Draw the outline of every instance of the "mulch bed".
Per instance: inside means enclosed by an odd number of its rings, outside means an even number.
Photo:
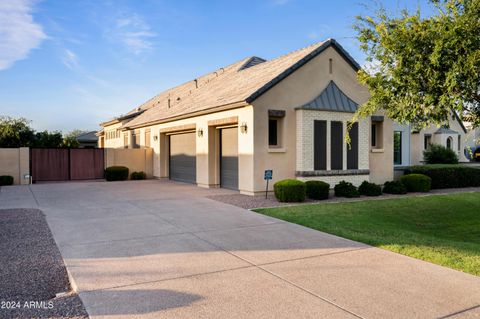
[[[214,200],[247,209],[274,207],[310,204],[334,203],[337,202],[350,202],[368,200],[380,200],[385,199],[418,196],[425,196],[445,194],[464,192],[480,192],[480,187],[473,187],[469,188],[440,189],[432,190],[428,193],[410,193],[403,195],[396,195],[386,194],[376,197],[370,197],[362,196],[358,198],[348,198],[334,197],[332,190],[328,200],[312,200],[308,199],[304,202],[300,203],[286,203],[280,202],[275,198],[273,194],[269,193],[266,199],[264,195],[260,196],[251,196],[239,194],[219,195],[211,195],[206,197]]]
[[[80,299],[76,293],[72,292],[63,259],[53,238],[43,213],[36,209],[6,209],[0,211],[0,318],[89,318]],[[68,293],[56,299],[56,293]]]

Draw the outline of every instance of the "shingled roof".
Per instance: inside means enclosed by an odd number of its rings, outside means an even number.
[[[124,125],[129,128],[138,127],[165,122],[181,117],[187,117],[201,112],[222,108],[236,107],[240,104],[246,104],[250,103],[293,72],[332,45],[347,61],[354,69],[358,70],[359,66],[349,54],[333,39],[329,39],[268,61],[257,57],[250,57],[239,61],[228,66],[163,92],[131,111],[130,113],[140,112],[136,117]]]

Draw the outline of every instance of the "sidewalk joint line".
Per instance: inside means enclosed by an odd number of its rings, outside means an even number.
[[[255,265],[248,265],[231,268],[219,270],[208,272],[192,274],[181,276],[174,277],[155,280],[134,283],[108,287],[101,288],[97,289],[93,289],[82,291],[78,291],[78,293],[89,293],[114,289],[129,287],[148,284],[163,282],[176,280],[189,278],[198,277],[206,275],[210,275],[219,273],[223,273],[227,272],[251,268],[255,268]]]
[[[449,314],[445,316],[440,317],[437,319],[444,319],[451,318],[457,315],[468,312],[475,309],[480,308],[480,304],[469,308],[458,311],[454,313]]]
[[[238,258],[250,264],[256,268],[265,272],[285,282],[286,283],[299,289],[334,306],[335,307],[340,309],[358,318],[363,319],[363,317],[353,312],[348,310],[332,301],[302,287],[264,268],[260,266],[255,264],[248,260],[239,256],[234,253],[223,248],[215,244],[192,233],[192,235],[205,242],[224,251],[225,252]]]

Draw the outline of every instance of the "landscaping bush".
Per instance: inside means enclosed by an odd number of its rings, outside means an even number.
[[[383,193],[382,192],[381,186],[373,183],[369,183],[368,181],[363,181],[361,185],[359,186],[358,190],[361,195],[370,196],[379,196]]]
[[[108,181],[119,181],[128,180],[129,170],[127,167],[121,166],[110,166],[112,167],[107,167],[105,170],[105,179]]]
[[[410,175],[405,175],[401,177],[401,181],[405,186],[408,192],[429,192],[431,188],[431,178],[425,175],[421,174],[408,174]]]
[[[131,180],[142,180],[146,179],[146,173],[142,171],[138,172],[132,172],[131,175]]]
[[[0,186],[4,186],[13,185],[14,179],[12,176],[7,175],[4,175],[0,176]]]
[[[423,152],[424,160],[427,164],[458,164],[458,156],[453,150],[437,144],[433,144],[431,147]]]
[[[383,189],[383,193],[392,194],[406,194],[407,192],[407,190],[405,186],[402,182],[398,181],[391,181],[389,182],[385,182]]]
[[[286,179],[275,183],[274,186],[274,193],[276,198],[281,202],[301,202],[305,200],[306,192],[306,184],[302,181],[291,179]]]
[[[480,168],[457,165],[425,165],[423,166],[413,166],[404,170],[405,175],[412,174],[422,174],[431,178],[431,188],[434,189],[450,188],[473,187],[480,187]]]
[[[315,199],[319,200],[328,199],[329,195],[330,186],[328,183],[321,181],[308,181],[304,184],[306,184],[306,193],[307,197],[311,199]]]
[[[335,196],[340,197],[346,197],[348,198],[359,197],[360,195],[357,188],[352,183],[344,181],[340,181],[334,188]]]

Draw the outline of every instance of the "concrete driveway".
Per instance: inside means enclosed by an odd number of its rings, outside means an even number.
[[[230,193],[226,190],[207,190],[188,185],[165,181],[62,183],[0,188],[0,208],[15,207],[38,207],[43,210],[78,291],[91,318],[367,318],[480,318],[480,278],[275,219],[205,198],[215,193]]]

